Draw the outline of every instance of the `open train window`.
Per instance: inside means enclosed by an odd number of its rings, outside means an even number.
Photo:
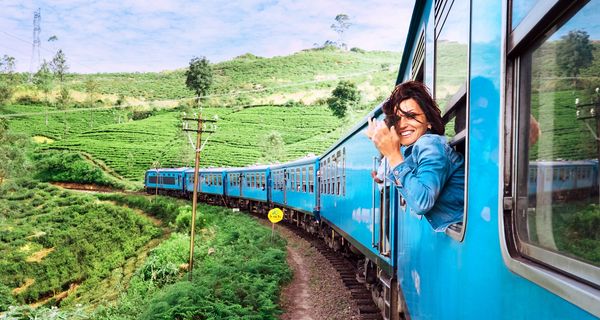
[[[449,139],[450,145],[456,150],[464,155],[466,147],[467,119],[467,87],[469,68],[470,0],[443,0],[435,3],[435,44],[434,81],[433,94],[442,112],[442,117],[445,124],[445,134]],[[466,213],[462,223],[454,224],[447,229],[446,233],[453,238],[461,242],[464,237],[464,227],[466,220]]]
[[[597,226],[600,207],[598,158],[600,153],[600,115],[597,111],[600,107],[600,84],[597,70],[600,66],[600,55],[594,54],[600,41],[600,26],[596,23],[600,5],[599,1],[564,1],[550,7],[544,2],[535,3],[524,17],[518,17],[514,3],[512,16],[522,20],[509,36],[507,67],[507,119],[512,135],[507,135],[505,145],[514,164],[507,161],[505,176],[505,229],[508,251],[511,258],[507,262],[513,270],[587,310],[598,309],[590,297],[597,296],[600,285],[600,256],[597,249],[600,245]],[[582,170],[592,170],[589,176],[581,174]],[[568,286],[562,285],[566,281],[573,284]],[[517,258],[525,264],[515,263]]]

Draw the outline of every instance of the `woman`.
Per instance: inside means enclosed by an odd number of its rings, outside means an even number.
[[[462,221],[464,206],[464,157],[449,146],[444,135],[444,127],[440,111],[424,84],[414,81],[399,84],[382,107],[390,127],[374,119],[369,119],[367,134],[384,157],[388,160],[391,170],[387,177],[397,189],[404,199],[410,212],[420,215],[424,215],[436,231],[442,232],[451,224]]]

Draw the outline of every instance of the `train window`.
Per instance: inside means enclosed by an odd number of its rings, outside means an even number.
[[[314,166],[309,166],[308,171],[308,191],[309,193],[313,193],[314,191]]]
[[[555,13],[540,21],[548,25],[545,33],[535,32],[534,36],[541,35],[541,39],[527,40],[511,60],[514,64],[514,80],[515,103],[518,116],[514,125],[520,131],[515,135],[513,149],[517,156],[515,176],[516,207],[510,218],[516,234],[512,235],[516,244],[515,248],[520,255],[550,267],[581,281],[600,286],[600,256],[597,249],[600,245],[597,227],[592,221],[596,221],[600,213],[598,186],[598,160],[600,144],[596,137],[600,128],[600,115],[596,112],[600,106],[600,93],[597,70],[600,65],[600,56],[592,54],[600,40],[600,26],[595,21],[600,8],[600,1],[591,1],[568,11],[574,12],[567,17],[557,19]],[[588,179],[575,172],[589,166],[594,167],[594,172]]]
[[[469,27],[470,17],[470,0],[442,0],[436,2],[435,10],[434,73],[434,82],[433,93],[442,113],[442,117],[445,124],[445,135],[450,138],[450,145],[460,153],[465,154],[467,127],[467,86],[469,58],[469,45],[470,31]],[[463,239],[464,233],[464,222],[466,218],[466,213],[462,223],[455,224],[448,228],[446,234],[459,241]]]
[[[329,159],[328,157],[325,161],[325,166],[323,167],[323,171],[324,189],[324,194],[328,194],[329,192],[329,180],[328,182],[329,174]]]
[[[461,96],[465,94],[465,88],[468,72],[469,11],[470,9],[468,0],[446,1],[451,3],[448,11],[436,14],[435,66],[434,95],[441,109],[447,113]]]
[[[342,195],[344,195],[345,197],[346,191],[346,170],[345,172],[346,164],[346,159],[345,146],[342,150]]]
[[[306,167],[304,167],[300,170],[302,170],[302,174],[301,172],[302,178],[302,192],[307,192],[307,182],[306,171]]]

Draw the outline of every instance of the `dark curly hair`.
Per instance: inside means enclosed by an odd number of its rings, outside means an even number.
[[[386,124],[389,126],[395,125],[400,120],[395,111],[402,101],[410,99],[414,99],[423,111],[425,116],[431,127],[430,131],[435,134],[444,135],[445,129],[441,115],[441,112],[437,104],[432,97],[427,87],[422,83],[418,81],[407,81],[396,86],[389,98],[384,103],[382,107],[383,111],[386,116]],[[414,118],[415,114],[406,113],[398,109],[403,115],[410,118]]]

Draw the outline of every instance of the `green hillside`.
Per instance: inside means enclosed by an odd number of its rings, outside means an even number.
[[[201,167],[242,166],[258,163],[265,163],[266,153],[271,152],[263,142],[268,134],[279,134],[283,140],[283,152],[272,157],[281,161],[291,160],[310,154],[320,154],[333,143],[362,115],[392,90],[396,76],[395,65],[399,60],[399,53],[383,52],[342,51],[333,49],[303,51],[286,57],[262,58],[247,54],[232,60],[213,65],[215,80],[210,97],[204,104],[202,114],[205,119],[218,118],[216,133],[203,135],[203,143],[208,139],[202,154]],[[191,143],[196,137],[182,132],[184,109],[190,116],[193,93],[185,87],[183,70],[159,73],[70,75],[66,83],[67,88],[84,91],[84,82],[92,79],[98,83],[98,98],[105,103],[86,106],[88,94],[71,90],[72,99],[77,102],[66,109],[57,107],[51,98],[49,104],[35,92],[28,91],[15,100],[22,102],[0,106],[0,114],[16,115],[8,118],[11,131],[37,138],[37,150],[62,150],[76,152],[92,160],[104,170],[131,181],[141,181],[144,171],[155,165],[166,167],[192,166],[194,157]],[[362,104],[343,120],[333,116],[324,102],[340,79],[348,80],[356,83],[363,97]],[[121,105],[108,102],[120,95]],[[170,102],[162,99],[179,99]]]

